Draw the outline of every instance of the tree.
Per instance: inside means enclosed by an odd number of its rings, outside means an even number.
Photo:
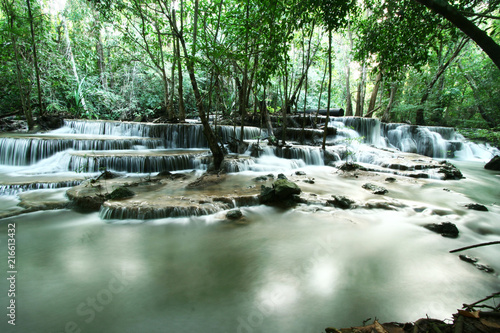
[[[487,33],[487,32],[481,29],[460,12],[460,10],[451,5],[445,0],[413,0],[423,5],[446,19],[458,28],[470,38],[478,44],[500,70],[500,47]],[[498,1],[489,1],[490,6],[488,8],[488,12],[497,9],[500,4]]]

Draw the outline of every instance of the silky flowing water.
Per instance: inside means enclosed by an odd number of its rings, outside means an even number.
[[[296,181],[310,201],[287,211],[262,205],[241,208],[248,225],[240,227],[225,223],[225,211],[205,216],[143,220],[102,220],[97,212],[85,214],[66,209],[34,212],[0,220],[0,261],[6,272],[8,224],[16,223],[16,263],[18,273],[16,283],[16,327],[9,325],[5,317],[0,323],[0,332],[298,332],[321,332],[328,326],[342,327],[360,325],[368,318],[404,322],[427,316],[446,319],[465,303],[473,302],[498,290],[500,285],[498,275],[485,273],[447,251],[463,246],[500,239],[500,178],[498,172],[484,171],[482,161],[453,161],[467,177],[457,181],[400,177],[393,183],[383,183],[389,192],[383,198],[361,188],[365,182],[381,182],[390,175],[376,173],[357,177],[345,174],[332,167],[306,164],[300,160],[288,160],[266,155],[257,160],[247,171],[231,174],[218,190],[224,193],[257,185],[252,178],[273,172],[281,172],[292,178],[297,170],[306,172],[304,179],[314,179],[314,184]],[[364,203],[385,201],[394,204],[394,210],[360,208],[344,210],[319,204],[319,198],[339,194]],[[12,209],[24,194],[32,196],[31,201],[63,198],[66,188],[33,191],[0,197],[0,211]],[[500,272],[500,258],[498,245],[464,251]],[[445,238],[421,226],[446,221],[456,224],[460,231],[459,239]],[[6,182],[10,175],[33,177],[24,166],[1,166],[1,181]],[[6,309],[8,284],[5,278],[0,281],[0,303]],[[487,205],[488,212],[469,210],[464,205],[475,202]]]

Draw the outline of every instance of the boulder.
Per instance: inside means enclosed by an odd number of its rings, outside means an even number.
[[[292,198],[294,194],[300,194],[301,190],[298,185],[286,179],[279,179],[273,183],[273,187],[275,191],[275,195],[277,199],[284,200]]]
[[[500,156],[496,155],[484,166],[484,168],[489,170],[500,171]]]
[[[457,238],[459,234],[459,231],[455,224],[454,224],[450,222],[443,222],[445,223],[433,224],[428,224],[423,226],[426,228],[432,231],[440,234],[444,237],[453,238]]]
[[[362,185],[362,189],[363,188],[370,191],[374,194],[379,195],[383,195],[389,192],[388,191],[388,190],[384,188],[370,183],[365,183],[367,184]]]
[[[230,220],[235,220],[240,219],[243,215],[241,211],[242,210],[237,209],[233,209],[233,210],[228,211],[226,215],[226,218]]]
[[[286,179],[280,178],[273,183],[272,188],[261,185],[261,193],[259,197],[260,202],[265,204],[280,205],[288,207],[292,206],[298,201],[297,197],[301,192],[300,187],[296,184]]]
[[[329,200],[327,200],[327,205],[332,206],[343,209],[349,209],[353,207],[354,201],[344,196],[336,195],[332,195],[333,199]]]
[[[438,172],[444,174],[444,179],[447,180],[458,180],[464,178],[460,170],[452,164],[446,161],[442,161],[444,162],[441,162],[441,166]]]
[[[123,199],[131,197],[135,195],[135,193],[126,187],[120,187],[109,193],[111,194],[106,195],[106,199],[117,200]]]

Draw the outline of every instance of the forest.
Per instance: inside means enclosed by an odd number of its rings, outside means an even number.
[[[499,55],[499,1],[414,1],[354,0],[346,1],[324,0],[227,0],[201,1],[137,0],[103,1],[73,0],[1,0],[0,23],[0,116],[24,118],[32,130],[38,118],[59,114],[72,118],[175,122],[194,116],[204,118],[216,114],[228,124],[239,125],[242,119],[267,113],[299,113],[312,109],[343,108],[346,116],[375,117],[387,122],[458,127],[466,134],[498,143],[500,95]]]

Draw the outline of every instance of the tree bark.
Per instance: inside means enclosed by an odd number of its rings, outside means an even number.
[[[177,35],[179,41],[182,47],[187,69],[188,71],[195,98],[198,111],[203,128],[203,132],[213,156],[214,168],[215,170],[219,170],[224,159],[224,153],[221,147],[218,143],[217,138],[209,123],[209,121],[206,115],[201,94],[196,79],[194,67],[194,59],[188,55],[187,47],[183,36],[183,32],[178,30],[171,16],[168,16],[173,32]],[[192,51],[194,55],[195,45],[193,45]],[[199,14],[195,11],[195,18]]]
[[[328,90],[327,95],[328,93],[327,102],[327,112],[325,124],[324,129],[322,147],[323,151],[325,150],[327,133],[328,131],[328,127],[330,115],[331,99],[331,95],[332,73],[332,31],[331,29],[327,32],[329,33],[328,38],[328,69],[329,77],[328,86]]]
[[[469,37],[476,42],[477,45],[486,53],[500,70],[500,47],[486,32],[482,30],[469,20],[457,9],[444,0],[413,0],[425,6],[436,13],[442,16],[457,27]]]
[[[30,0],[26,0],[27,4],[29,21],[30,23],[31,39],[33,51],[34,64],[36,77],[37,86],[38,100],[40,110],[40,114],[43,115],[44,113],[44,108],[42,102],[42,94],[40,80],[40,75],[38,61],[37,48],[35,40],[35,33],[33,23],[33,17],[30,2]]]
[[[355,116],[359,117],[363,117],[363,112],[365,95],[366,77],[366,72],[367,72],[365,63],[363,65],[362,70],[362,74],[360,80],[361,80],[358,85],[356,104]]]
[[[375,106],[381,81],[382,81],[382,74],[383,73],[379,72],[376,78],[375,83],[370,100],[368,110],[366,117],[370,117],[371,118],[375,110]]]
[[[352,98],[350,88],[350,64],[351,60],[349,56],[347,57],[346,72],[346,116],[352,116],[353,114]],[[350,44],[350,49],[351,51],[353,47],[352,32],[349,28],[348,32],[348,36]]]
[[[390,112],[392,109],[394,103],[396,91],[397,91],[397,85],[396,83],[392,83],[390,89],[390,95],[388,104],[386,108],[382,117],[382,122],[390,122],[391,120]]]
[[[28,125],[28,129],[32,130],[34,126],[29,98],[29,88],[25,94],[25,89],[22,83],[23,74],[19,57],[19,49],[17,45],[17,36],[13,33],[14,29],[14,25],[15,15],[12,3],[7,3],[9,2],[5,0],[1,2],[7,16],[9,28],[9,33],[11,40],[13,48],[15,61],[16,65],[16,81],[19,91],[19,96],[21,103],[22,110],[25,116]]]

